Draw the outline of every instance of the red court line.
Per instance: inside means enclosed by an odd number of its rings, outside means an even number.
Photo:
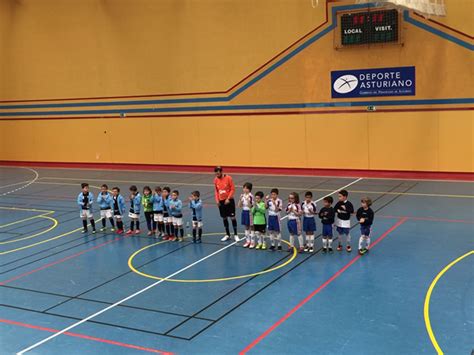
[[[88,249],[82,251],[72,255],[66,257],[61,259],[54,262],[49,263],[38,268],[24,273],[16,276],[12,278],[5,281],[0,282],[0,286],[22,278],[55,265],[59,264],[79,256],[85,253],[102,247],[106,245],[127,237],[128,236],[121,236],[109,241]]]
[[[399,216],[381,215],[377,215],[377,218],[382,218],[395,219],[406,218],[409,220],[431,221],[440,222],[453,223],[457,223],[474,224],[474,221],[467,220],[451,219],[439,218],[425,217],[405,216]]]
[[[349,262],[321,285],[313,291],[305,298],[281,318],[258,337],[243,349],[239,354],[241,355],[245,354],[252,349],[266,337],[309,301],[316,295],[348,269],[354,263],[362,257],[358,255]],[[401,225],[407,221],[407,218],[402,218],[384,233],[376,240],[371,245],[370,249],[373,249],[376,245],[397,228]]]
[[[171,355],[174,353],[151,348],[144,347],[136,345],[124,343],[107,339],[100,338],[86,335],[82,334],[69,332],[66,332],[62,334],[69,336],[89,340],[104,343],[114,345],[126,348],[138,350],[166,355]],[[56,329],[43,327],[14,321],[6,319],[0,319],[0,323],[19,326],[21,327],[39,330],[54,333],[60,332]]]
[[[411,171],[383,170],[341,169],[303,168],[268,167],[224,166],[226,172],[231,173],[268,175],[313,176],[319,176],[352,178],[353,177],[393,179],[446,180],[451,180],[474,181],[474,173],[464,172]],[[200,173],[213,173],[214,166],[202,165],[172,165],[150,164],[116,163],[65,162],[56,162],[10,161],[0,160],[0,166],[18,166],[35,167],[58,168],[100,169],[115,170],[179,172]]]

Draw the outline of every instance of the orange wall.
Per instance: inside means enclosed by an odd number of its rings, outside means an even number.
[[[325,4],[313,10],[309,1],[241,0],[237,1],[199,0],[118,0],[114,1],[84,0],[68,3],[58,0],[0,0],[0,32],[2,55],[0,59],[0,100],[107,96],[198,91],[224,91],[302,36],[325,21]],[[438,106],[412,106],[402,107],[410,112],[382,112],[388,107],[378,107],[376,113],[315,113],[287,114],[184,117],[136,118],[80,119],[0,120],[0,160],[138,163],[161,164],[337,168],[474,172],[474,116],[471,111],[444,111]],[[246,104],[300,102],[331,102],[329,72],[337,69],[416,65],[417,74],[417,99],[473,97],[474,86],[464,84],[467,78],[473,78],[472,52],[402,21],[404,45],[342,50],[334,50],[334,33],[323,37],[233,100],[229,104]],[[472,29],[465,23],[467,0],[448,0],[448,17],[438,20],[467,32]],[[138,143],[138,148],[130,149],[130,134]],[[225,152],[219,144],[223,139],[231,143]],[[290,142],[298,147],[297,152],[287,149]],[[84,147],[83,140],[86,134],[90,138]],[[344,146],[334,143],[342,138]],[[415,111],[429,108],[435,111]],[[273,142],[270,154],[269,141]]]

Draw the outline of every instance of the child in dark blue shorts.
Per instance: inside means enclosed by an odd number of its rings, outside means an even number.
[[[319,217],[323,225],[322,235],[323,249],[323,253],[332,252],[333,225],[335,218],[335,212],[332,206],[333,200],[332,196],[326,196],[323,200],[324,207],[319,211]]]
[[[370,239],[371,226],[372,226],[374,218],[374,213],[370,206],[372,205],[372,201],[369,197],[361,198],[361,206],[356,213],[356,217],[360,224],[361,236],[359,240],[359,254],[363,255],[367,253],[369,249],[371,240]]]
[[[310,253],[314,252],[314,233],[316,230],[316,224],[314,216],[317,214],[317,210],[316,203],[312,201],[312,196],[313,198],[312,192],[308,191],[305,194],[305,199],[302,203],[301,208],[302,206],[303,220],[303,229],[306,239],[304,250],[306,252],[310,252]]]

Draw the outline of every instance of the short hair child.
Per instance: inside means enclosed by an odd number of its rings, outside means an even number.
[[[255,246],[254,234],[253,225],[253,216],[251,212],[254,202],[254,197],[251,192],[253,187],[252,183],[247,182],[243,184],[243,192],[240,196],[238,204],[238,207],[242,208],[241,217],[241,225],[243,225],[245,229],[245,238],[246,240],[243,246],[245,248],[254,248]]]
[[[314,233],[316,230],[316,224],[314,216],[317,214],[317,208],[316,204],[312,199],[313,195],[311,191],[307,191],[305,194],[305,199],[301,204],[303,216],[303,232],[304,230],[306,240],[304,248],[304,252],[314,252]]]
[[[113,218],[112,207],[112,195],[109,193],[107,184],[101,184],[101,191],[98,196],[97,201],[99,205],[102,225],[102,228],[99,230],[102,232],[106,231],[106,221],[108,218],[112,227],[111,232],[115,231],[115,223]]]
[[[126,234],[129,235],[134,234],[132,233],[139,234],[140,232],[140,220],[139,222],[141,207],[141,196],[136,186],[132,184],[129,189],[130,193],[130,205],[129,216],[131,220],[130,223],[130,227]],[[136,224],[136,230],[134,230]]]
[[[152,191],[150,187],[148,186],[144,186],[143,191],[142,204],[144,211],[146,221],[147,225],[148,231],[147,235],[150,236],[153,234],[152,222],[153,216],[153,210]]]
[[[266,248],[265,238],[266,228],[266,205],[264,200],[264,196],[263,192],[259,191],[255,194],[255,202],[252,207],[251,211],[253,218],[253,225],[256,236],[258,240],[256,247],[258,249],[265,250]],[[252,246],[249,247],[252,248]]]
[[[163,209],[162,190],[160,186],[156,186],[153,193],[151,200],[153,204],[153,230],[157,238],[158,237],[164,237]]]
[[[304,251],[303,241],[303,237],[301,233],[301,222],[300,218],[301,214],[301,207],[298,193],[293,192],[289,194],[288,203],[286,208],[286,212],[288,217],[287,227],[290,235],[288,252],[291,252],[295,246],[294,239],[296,235],[299,243],[299,253]]]
[[[340,190],[338,196],[339,200],[334,207],[335,212],[336,214],[335,223],[339,241],[337,249],[338,251],[342,251],[344,240],[344,236],[346,236],[346,248],[347,252],[351,252],[351,237],[350,232],[351,222],[350,220],[351,216],[354,212],[354,208],[352,204],[348,199],[348,194],[347,190]]]
[[[278,197],[279,191],[277,188],[273,188],[269,196],[266,196],[266,205],[268,212],[268,232],[270,237],[271,243],[270,250],[275,250],[275,241],[277,242],[277,246],[278,250],[282,250],[281,243],[281,235],[280,214],[283,204],[282,200]]]
[[[81,186],[82,191],[78,195],[77,199],[77,203],[80,207],[80,216],[82,220],[83,225],[83,229],[82,233],[88,233],[88,227],[87,220],[88,218],[92,227],[92,233],[94,234],[96,233],[95,222],[93,217],[93,213],[92,206],[94,198],[93,193],[89,191],[89,183],[82,183]]]
[[[371,209],[372,201],[369,197],[365,197],[361,199],[361,207],[357,210],[356,217],[360,224],[361,236],[359,240],[359,254],[362,255],[366,254],[369,250],[371,241],[370,239],[371,227],[373,223],[374,217],[374,211]]]
[[[113,214],[116,221],[117,227],[117,234],[122,234],[124,229],[123,222],[123,216],[125,212],[126,208],[125,200],[121,194],[120,196],[120,188],[118,187],[113,187],[112,190],[112,202]]]
[[[333,229],[333,225],[335,216],[335,212],[333,207],[331,206],[333,202],[333,198],[331,196],[327,196],[323,198],[323,203],[324,207],[319,211],[319,217],[321,220],[323,227],[322,233],[323,253],[330,252],[330,254],[333,250],[332,247]]]
[[[182,202],[179,198],[179,190],[173,190],[171,194],[171,199],[169,202],[169,208],[170,214],[172,218],[172,222],[174,229],[174,235],[172,239],[174,241],[178,240],[180,242],[184,240],[183,216],[182,213]]]
[[[163,210],[163,221],[165,228],[165,234],[163,238],[163,240],[168,240],[173,238],[174,232],[172,221],[172,219],[169,213],[169,209],[170,195],[171,191],[170,187],[165,186],[162,190]]]
[[[200,191],[193,191],[189,199],[189,207],[192,211],[192,215],[193,237],[193,243],[201,243],[203,222],[202,224],[202,210],[203,206],[200,197]]]

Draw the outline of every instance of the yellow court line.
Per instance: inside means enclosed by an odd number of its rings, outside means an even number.
[[[34,216],[37,218],[41,218],[48,219],[52,221],[53,221],[53,225],[49,228],[33,235],[16,239],[0,242],[0,245],[8,244],[25,240],[33,238],[39,236],[48,232],[56,228],[58,224],[58,223],[57,219],[45,215],[41,215],[39,216]]]
[[[56,212],[51,210],[46,210],[30,208],[9,207],[6,207],[0,206],[0,209],[9,210],[27,211],[36,212],[43,212],[49,214]]]
[[[155,243],[142,248],[133,253],[130,257],[128,261],[128,265],[131,270],[135,273],[147,278],[172,282],[187,283],[199,283],[220,282],[248,278],[261,275],[272,272],[284,267],[292,262],[296,258],[297,254],[297,249],[293,246],[293,254],[290,259],[283,263],[272,268],[249,274],[227,277],[223,278],[205,279],[181,279],[163,278],[148,274],[140,271],[136,269],[133,265],[133,259],[140,253],[145,250],[163,243],[168,241],[160,241],[162,242]],[[203,234],[203,236],[215,235],[220,233],[209,233],[207,234]],[[281,241],[290,246],[288,242],[282,239]]]
[[[474,195],[441,194],[418,193],[408,192],[394,192],[378,191],[356,190],[350,190],[354,193],[373,194],[400,195],[410,196],[429,197],[454,198],[461,198],[474,199]],[[190,186],[197,186],[214,187],[213,184],[196,183],[174,182],[152,181],[142,181],[134,180],[133,183],[142,184],[158,184]],[[288,191],[297,190],[309,190],[321,192],[332,192],[332,189],[322,189],[307,187],[282,187],[276,186],[254,185],[254,188],[272,189],[276,187],[281,190],[290,190]],[[103,179],[83,179],[90,181],[100,181],[98,182],[107,181],[116,182],[131,183],[131,180]],[[41,178],[41,180],[45,179],[56,180],[81,180],[76,178],[47,177]],[[76,184],[63,184],[66,185],[78,185]],[[45,184],[45,182],[37,182],[35,183],[41,183]]]
[[[0,224],[0,229],[13,225],[24,222],[34,219],[44,216],[45,216],[52,213],[49,212],[45,214],[32,216],[27,218],[15,221],[7,224],[1,225]]]
[[[465,258],[469,256],[474,254],[474,250],[472,250],[459,257],[450,263],[445,267],[441,271],[433,280],[428,290],[425,298],[424,307],[424,319],[427,332],[434,347],[439,355],[444,354],[437,341],[432,329],[431,324],[429,313],[431,295],[437,283],[442,276],[454,265]]]

